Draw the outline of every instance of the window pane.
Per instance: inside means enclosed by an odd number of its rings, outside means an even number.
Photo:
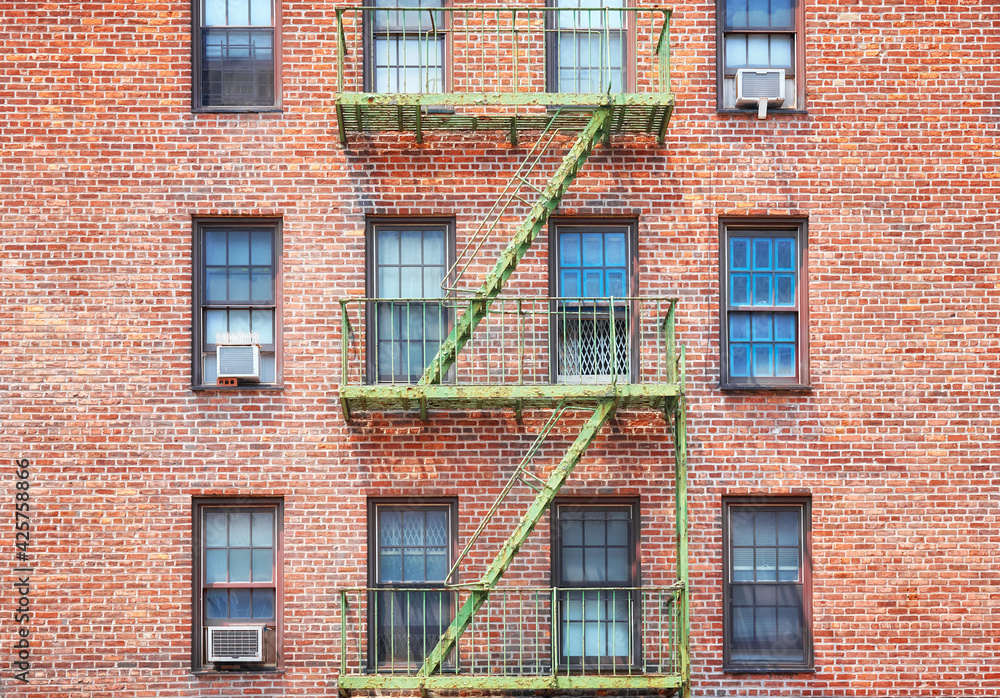
[[[618,298],[622,298],[627,296],[627,290],[625,287],[625,271],[609,270],[607,273],[607,282],[605,292],[606,296]]]
[[[789,548],[783,547],[778,549],[778,581],[798,581],[799,564],[798,553],[798,548]]]
[[[423,248],[423,263],[443,266],[445,262],[444,247],[444,232],[440,230],[430,230],[424,231]]]
[[[603,274],[599,271],[584,270],[583,275],[584,283],[583,296],[591,298],[605,296],[603,289]]]
[[[225,513],[217,512],[211,512],[206,514],[206,547],[225,547],[227,544],[227,517]]]
[[[769,0],[749,0],[748,5],[748,19],[747,26],[754,28],[760,28],[769,26],[770,20],[770,5]]]
[[[217,341],[218,334],[226,332],[228,328],[228,311],[215,309],[210,309],[205,312],[205,321],[204,344],[215,344]]]
[[[733,549],[733,564],[732,577],[733,581],[738,582],[754,581],[754,552],[753,548],[745,548],[741,547]]]
[[[255,619],[267,620],[275,618],[275,594],[273,589],[255,589],[252,593],[252,603],[253,607],[252,614]]]
[[[588,233],[583,235],[583,266],[600,266],[604,265],[603,235],[598,233]]]
[[[756,513],[754,531],[756,545],[760,546],[764,545],[768,546],[772,546],[776,545],[776,512],[771,512],[762,511]]]
[[[793,0],[771,0],[771,9],[770,26],[776,28],[781,28],[794,29]]]
[[[206,282],[205,297],[207,301],[227,301],[227,276],[225,267],[208,267],[206,270]]]
[[[727,34],[725,38],[725,66],[731,70],[742,68],[747,66],[747,34]]]
[[[772,345],[754,345],[752,350],[753,372],[753,376],[766,377],[774,376],[772,359]]]
[[[751,275],[746,273],[734,273],[730,275],[730,306],[751,305],[750,284]]]
[[[206,567],[205,578],[207,583],[223,583],[227,581],[227,549],[208,549],[206,552]]]
[[[580,266],[581,254],[580,248],[581,244],[581,238],[579,234],[573,233],[564,233],[560,235],[560,264],[563,266]]]
[[[399,267],[392,266],[390,267],[379,267],[377,275],[377,296],[383,298],[401,298],[399,279],[400,272]]]
[[[730,375],[734,377],[746,377],[750,376],[750,346],[745,344],[731,344],[730,349]]]
[[[607,581],[607,569],[606,550],[602,547],[598,548],[586,547],[584,550],[584,579],[588,582],[603,582]]]
[[[214,353],[206,353],[203,358],[202,376],[204,384],[214,384],[217,380],[217,355]]]
[[[775,548],[763,547],[765,548],[757,547],[755,553],[756,581],[775,581],[777,577],[776,572],[777,567],[776,552]]]
[[[270,0],[250,0],[250,24],[257,26],[267,26],[271,25],[271,4]]]
[[[571,583],[582,582],[584,578],[583,565],[583,549],[575,547],[564,547],[562,551],[562,581],[565,583]]]
[[[447,514],[443,511],[428,511],[426,517],[426,523],[427,527],[426,531],[427,545],[432,546],[445,547],[447,544]]]
[[[750,270],[750,238],[740,237],[733,237],[730,242],[730,268],[737,270]]]
[[[229,300],[239,302],[248,302],[250,299],[250,275],[248,267],[229,267]]]
[[[256,302],[269,302],[273,300],[273,291],[274,285],[272,272],[270,267],[253,267],[251,270],[251,299]]]
[[[227,264],[226,249],[226,232],[223,230],[207,229],[205,232],[205,261],[206,265],[223,266]]]
[[[583,526],[581,521],[577,520],[561,520],[562,540],[563,545],[582,545],[583,541]]]
[[[615,548],[608,548],[607,555],[607,567],[608,569],[607,578],[609,582],[628,582],[631,576],[627,548]]]
[[[274,343],[274,311],[270,310],[251,310],[251,320],[252,330],[257,332],[260,343],[265,345]]]
[[[378,261],[380,265],[395,264],[399,264],[399,235],[398,231],[381,229],[377,232],[378,244]]]
[[[229,515],[229,546],[250,546],[251,517],[250,513],[244,512],[234,512]]]
[[[380,549],[379,554],[380,559],[379,564],[379,581],[384,583],[397,582],[402,581],[402,562],[401,549],[397,547],[385,547]]]
[[[228,591],[221,589],[211,589],[206,591],[205,600],[205,615],[207,619],[223,619],[228,618]]]
[[[247,582],[251,581],[251,570],[250,549],[229,549],[229,562],[230,582]]]
[[[257,582],[269,582],[273,580],[273,556],[271,548],[256,548],[252,550],[252,581]]]
[[[761,313],[759,312],[750,314],[752,322],[752,338],[754,342],[767,342],[773,340],[773,321],[771,313]]]
[[[776,344],[774,348],[774,365],[775,375],[781,377],[794,377],[796,368],[795,344]]]
[[[229,231],[228,248],[228,263],[230,266],[237,265],[249,265],[250,261],[249,236],[249,231],[242,230],[238,231]]]
[[[778,545],[793,545],[797,546],[800,542],[799,537],[799,512],[795,510],[793,511],[785,511],[776,513],[777,539]]]
[[[401,543],[401,516],[399,512],[386,511],[381,513],[380,530],[380,546],[399,546]]]
[[[768,35],[750,34],[747,38],[748,49],[747,50],[748,56],[747,65],[751,67],[769,67],[770,63],[769,38]]]
[[[774,68],[784,68],[788,70],[792,69],[792,40],[792,35],[773,34],[770,37],[770,66]]]
[[[776,274],[774,278],[775,292],[774,305],[784,305],[789,306],[794,305],[794,287],[795,277],[791,274]]]
[[[748,342],[751,338],[751,313],[741,312],[734,312],[729,314],[729,338],[731,342]]]
[[[751,607],[734,607],[732,610],[732,635],[735,642],[749,642],[753,640],[754,636],[754,609]]]
[[[230,618],[252,618],[252,592],[248,589],[233,589],[229,591]]]
[[[417,549],[403,548],[403,580],[409,582],[414,582],[425,581],[426,578],[424,564],[424,557],[423,550]]]
[[[447,553],[441,552],[428,551],[426,558],[426,577],[427,581],[444,581],[449,569]]]
[[[249,7],[248,0],[228,0],[228,24],[233,25],[249,25]]]
[[[776,341],[794,341],[796,337],[796,325],[797,317],[795,313],[773,313],[774,325],[774,336]]]
[[[626,255],[626,239],[624,233],[608,233],[605,237],[605,263],[609,266],[626,266],[627,262]]]
[[[745,27],[747,24],[747,0],[726,0],[726,22],[728,27]]]
[[[582,296],[580,285],[580,273],[576,270],[565,270],[561,272],[561,297],[576,298]]]

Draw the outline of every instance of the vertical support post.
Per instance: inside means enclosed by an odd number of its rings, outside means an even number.
[[[346,39],[343,24],[343,15],[344,9],[336,9],[337,33],[337,87],[338,93],[342,93],[344,88],[344,62],[346,50]],[[347,145],[346,129],[343,117],[343,109],[338,100],[336,109],[337,114],[339,138],[342,145]]]
[[[347,612],[348,608],[346,590],[340,590],[340,608],[341,630],[341,660],[340,675],[343,676],[347,671]]]
[[[349,382],[349,350],[350,348],[349,339],[351,332],[351,325],[349,317],[348,300],[340,300],[341,314],[341,385],[347,385]],[[351,415],[349,405],[345,399],[341,396],[340,401],[345,420],[350,423]]]
[[[673,384],[677,383],[677,366],[676,343],[675,320],[676,299],[670,299],[664,328],[666,349],[667,365],[667,378],[668,382]]]
[[[683,680],[681,698],[691,698],[689,649],[690,643],[689,596],[688,534],[687,481],[686,408],[686,399],[683,393],[677,399],[674,414],[673,424],[675,455],[675,518],[677,549],[676,554],[677,579],[681,587],[679,601],[680,605],[678,635],[681,679]]]

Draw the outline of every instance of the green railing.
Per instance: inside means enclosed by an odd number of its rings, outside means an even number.
[[[675,338],[676,299],[663,297],[589,298],[501,297],[494,300],[487,313],[445,377],[448,385],[489,386],[660,384],[678,384],[678,357]],[[442,298],[408,299],[363,298],[341,300],[341,386],[408,385],[416,383],[448,335],[456,317],[468,305],[468,299]]]
[[[670,93],[669,19],[672,11],[666,7],[590,8],[513,7],[509,6],[416,9],[412,7],[354,7],[337,9],[337,90],[341,93],[440,93],[476,95],[606,94],[611,93]],[[511,98],[508,103],[551,104],[550,98],[532,102]]]
[[[524,587],[495,589],[442,667],[441,676],[490,679],[508,678],[488,685],[511,688],[535,686],[530,677],[647,677],[641,685],[657,685],[649,677],[681,677],[680,612],[684,590],[680,585],[656,587],[614,587],[562,588]],[[407,687],[405,681],[388,682],[387,677],[416,677],[424,657],[436,644],[469,593],[467,589],[385,587],[340,589],[341,686],[352,688]],[[560,685],[556,680],[536,686]]]

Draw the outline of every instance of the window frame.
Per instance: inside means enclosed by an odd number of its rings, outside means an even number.
[[[559,497],[553,503],[550,510],[550,577],[554,588],[563,590],[605,588],[612,585],[605,583],[565,583],[562,574],[562,533],[560,523],[560,513],[567,509],[573,511],[614,511],[627,510],[630,516],[629,529],[631,540],[628,546],[629,555],[630,581],[624,586],[635,589],[630,595],[632,629],[630,636],[633,649],[626,661],[622,662],[611,656],[573,661],[573,657],[564,658],[561,616],[556,608],[552,609],[553,623],[557,637],[555,643],[557,656],[554,665],[561,671],[580,669],[624,670],[641,671],[642,664],[641,591],[642,581],[640,552],[641,518],[640,502],[638,498],[625,497],[589,498]]]
[[[193,219],[194,229],[192,244],[192,314],[191,319],[192,341],[192,390],[280,390],[283,386],[282,360],[283,356],[282,325],[282,257],[282,220],[274,218],[198,218]],[[205,230],[212,228],[255,228],[272,230],[272,264],[274,271],[274,294],[273,303],[245,303],[246,307],[274,309],[274,335],[275,379],[273,383],[259,382],[241,382],[234,386],[222,386],[205,382],[203,371],[204,337],[203,312],[206,307],[211,307],[204,298],[205,269],[204,248]]]
[[[384,510],[404,512],[411,511],[444,510],[448,515],[448,568],[453,565],[459,554],[458,497],[379,497],[369,499],[367,503],[367,586],[369,590],[367,601],[367,661],[369,667],[378,667],[379,672],[408,671],[419,666],[423,659],[406,662],[391,660],[382,663],[378,662],[378,628],[373,615],[377,602],[376,597],[380,590],[395,590],[404,591],[408,588],[441,588],[444,593],[450,595],[455,594],[445,586],[445,579],[438,583],[423,582],[419,583],[398,582],[394,583],[383,583],[378,580],[379,539],[378,514]],[[454,596],[448,599],[447,607],[450,615],[444,625],[449,627],[456,612]],[[443,669],[454,668],[455,647],[442,664]],[[459,573],[456,569],[452,584],[459,582]]]
[[[284,527],[284,502],[282,497],[245,497],[233,498],[211,497],[194,497],[192,501],[192,635],[191,660],[192,671],[196,673],[218,673],[222,672],[259,673],[282,671],[284,667],[283,599],[284,583],[283,577],[284,557],[283,535]],[[261,624],[253,619],[224,621],[208,621],[205,616],[205,546],[204,517],[209,510],[226,509],[235,511],[270,509],[274,516],[274,565],[273,584],[275,591],[275,611],[274,622],[263,623],[269,630],[265,632],[265,648],[267,635],[271,632],[275,634],[273,662],[266,656],[264,662],[226,665],[226,669],[220,669],[205,660],[206,643],[205,629],[210,626]]]
[[[445,242],[445,277],[450,283],[454,277],[454,269],[456,258],[456,226],[454,217],[369,217],[366,222],[365,243],[365,294],[368,299],[380,298],[377,283],[377,275],[379,264],[376,241],[378,230],[404,226],[409,229],[431,230],[444,229]],[[400,381],[380,381],[376,361],[377,327],[377,304],[371,301],[366,304],[365,315],[365,346],[366,384],[413,384]],[[443,382],[449,382],[454,380],[455,369],[453,365],[445,375]],[[455,320],[450,308],[446,308],[449,332]],[[444,303],[449,299],[449,293],[443,293],[441,299]]]
[[[552,94],[595,94],[593,93],[564,93],[559,90],[559,39],[562,32],[557,23],[559,5],[557,0],[545,0],[545,7],[549,8],[545,13],[545,84],[546,92]],[[636,15],[634,12],[622,11],[624,27],[615,31],[621,34],[624,45],[622,55],[622,91],[615,94],[636,93],[637,41]],[[600,6],[592,8],[562,8],[569,12],[575,9],[588,10],[601,10]],[[615,10],[623,10],[633,6],[623,1],[621,8],[608,8]],[[571,29],[564,32],[574,34],[583,30]],[[598,93],[605,94],[605,90]]]
[[[742,496],[722,497],[722,525],[723,561],[722,600],[723,622],[723,671],[729,673],[798,673],[814,671],[812,592],[812,528],[811,497],[778,495]],[[731,657],[731,606],[732,566],[731,511],[735,507],[756,508],[762,510],[799,509],[801,518],[801,534],[800,561],[803,615],[802,621],[803,660],[799,662],[781,661],[734,661]]]
[[[374,19],[371,14],[376,11],[374,4],[370,5],[366,4],[369,9],[362,13],[362,24],[363,40],[362,61],[363,71],[362,84],[364,92],[375,94],[439,94],[420,92],[413,93],[397,92],[390,92],[380,93],[375,91],[375,44]],[[436,30],[442,37],[442,58],[441,77],[442,87],[440,94],[452,92],[452,74],[451,65],[454,54],[453,49],[453,35],[451,29],[451,12],[443,12],[444,21],[442,27]],[[452,5],[451,0],[442,0],[441,8],[411,8],[415,11],[436,11],[449,9]],[[387,30],[384,36],[403,36],[405,31],[391,31]]]
[[[203,105],[202,72],[204,58],[202,54],[202,31],[207,28],[202,22],[203,13],[207,0],[193,0],[191,5],[192,41],[192,68],[191,83],[192,113],[225,113],[229,112],[244,113],[282,112],[281,77],[282,73],[281,4],[280,0],[271,0],[271,25],[248,25],[251,27],[270,28],[272,32],[273,74],[274,102],[270,105]],[[228,27],[241,25],[221,25]]]
[[[559,374],[559,355],[558,328],[561,293],[560,272],[560,233],[599,229],[603,231],[613,228],[625,229],[628,248],[627,255],[627,296],[630,300],[620,306],[629,318],[636,318],[639,309],[637,299],[639,278],[638,221],[633,219],[570,218],[552,216],[548,226],[548,267],[550,306],[549,341],[549,377],[551,383],[600,382],[604,374],[588,375]],[[639,359],[639,346],[638,323],[629,321],[630,339],[628,382],[636,382]]]
[[[720,218],[719,266],[720,300],[719,305],[720,389],[811,389],[809,367],[809,304],[808,227],[806,218],[783,217],[779,218],[766,217],[762,218]],[[733,233],[744,233],[759,236],[763,233],[776,233],[774,237],[794,237],[797,244],[797,259],[795,301],[794,307],[781,306],[778,311],[773,310],[776,306],[761,307],[760,312],[796,312],[798,316],[796,326],[796,375],[792,377],[734,377],[730,374],[729,351],[729,312],[745,312],[730,307],[729,268],[729,241]],[[747,312],[753,313],[755,306],[751,306]]]
[[[794,106],[790,107],[783,105],[777,108],[768,108],[768,113],[806,113],[806,96],[805,81],[806,72],[805,49],[805,0],[793,0],[794,29],[790,31],[782,30],[773,31],[768,28],[739,28],[730,30],[726,28],[727,5],[728,0],[716,0],[716,66],[717,88],[717,113],[756,114],[756,108],[741,108],[725,105],[725,80],[728,76],[725,59],[725,38],[727,34],[787,34],[793,37],[792,75],[786,73],[786,77],[793,77],[795,87]],[[789,98],[786,92],[786,105]]]

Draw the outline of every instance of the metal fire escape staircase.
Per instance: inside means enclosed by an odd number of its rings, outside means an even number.
[[[667,371],[669,379],[662,384],[639,385],[612,377],[606,385],[493,386],[497,404],[556,406],[553,413],[447,576],[450,580],[513,488],[521,482],[535,491],[534,498],[477,582],[445,585],[468,592],[449,625],[416,672],[379,676],[349,675],[345,658],[340,677],[341,694],[357,689],[506,689],[634,688],[689,691],[688,646],[686,463],[683,349],[674,353],[674,300],[661,324],[668,350]],[[599,676],[539,672],[538,676],[442,676],[442,668],[482,607],[486,604],[520,550],[603,427],[623,402],[661,409],[672,425],[675,451],[677,555],[677,582],[671,593],[676,655],[670,675],[629,671]],[[610,95],[583,105],[570,98],[571,110],[556,108],[545,114],[542,134],[508,189],[507,203],[517,200],[529,210],[476,290],[455,304],[455,321],[416,385],[348,385],[346,362],[341,397],[348,420],[354,405],[377,409],[395,403],[418,403],[422,417],[426,418],[429,400],[436,406],[454,404],[483,393],[482,387],[445,385],[446,378],[503,289],[599,142],[609,142],[613,131],[638,130],[655,133],[661,141],[673,104],[673,95],[663,94],[634,101],[644,126],[635,130],[628,99]],[[392,130],[391,114],[398,116],[397,128],[404,128],[404,114],[410,114],[419,141],[434,124],[448,129],[455,117],[432,117],[422,109],[420,96],[396,96],[398,104],[372,97],[354,95],[337,103],[341,137],[346,142],[346,130]],[[532,468],[534,459],[555,427],[569,411],[590,411],[571,445],[547,474],[536,474]],[[530,161],[542,162],[549,147],[570,130],[577,136],[544,187],[530,182]],[[499,203],[473,239],[488,240],[510,207]],[[532,95],[524,104],[541,104],[558,100],[551,95]],[[348,338],[354,334],[350,321],[345,319],[342,338],[346,357]],[[342,631],[346,657],[346,601],[342,600]],[[661,55],[665,44],[665,28],[656,42],[655,51]],[[517,115],[509,121],[512,140],[517,137]],[[490,96],[476,95],[475,104],[489,103]],[[424,101],[431,106],[442,102],[440,95]],[[339,32],[344,35],[342,11],[338,11]],[[365,120],[366,102],[375,116]],[[480,116],[470,123],[485,123]]]

